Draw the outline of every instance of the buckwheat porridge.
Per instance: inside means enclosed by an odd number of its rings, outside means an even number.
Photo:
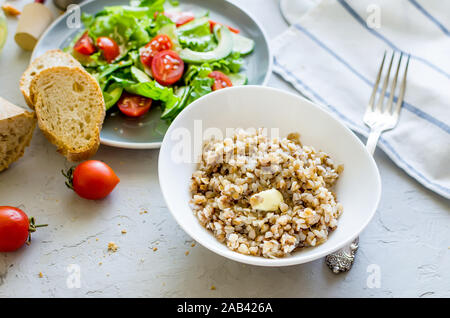
[[[343,169],[342,165],[337,166],[325,152],[317,151],[312,147],[302,145],[298,134],[292,133],[283,139],[269,138],[260,129],[256,131],[237,130],[232,137],[221,140],[210,140],[204,144],[201,161],[192,176],[190,187],[192,198],[191,203],[193,211],[201,224],[213,233],[216,238],[232,250],[243,254],[273,258],[288,256],[295,249],[303,247],[316,246],[326,241],[329,233],[337,227],[337,220],[343,210],[331,188],[336,182]]]

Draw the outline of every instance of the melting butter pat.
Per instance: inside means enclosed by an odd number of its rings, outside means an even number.
[[[284,202],[282,194],[278,190],[274,189],[270,189],[268,190],[262,191],[250,197],[250,203],[253,209],[265,211],[274,211],[278,210],[280,203]]]

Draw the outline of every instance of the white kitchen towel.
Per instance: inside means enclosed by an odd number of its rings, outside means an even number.
[[[369,130],[361,121],[370,96],[383,53],[388,49],[387,62],[390,58],[389,50],[411,54],[407,79],[407,89],[399,123],[396,128],[383,134],[378,145],[396,164],[425,186],[448,199],[450,195],[450,9],[450,1],[433,0],[323,0],[273,41],[274,57],[274,70],[306,96],[329,110],[352,129],[366,136]]]

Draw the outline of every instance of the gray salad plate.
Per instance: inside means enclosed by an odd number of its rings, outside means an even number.
[[[240,8],[225,0],[181,0],[179,6],[181,10],[188,10],[195,13],[209,12],[212,20],[238,28],[244,36],[251,38],[255,41],[254,51],[245,58],[244,68],[248,78],[248,85],[265,85],[269,78],[272,66],[272,59],[267,36],[259,23],[249,14]],[[106,145],[124,148],[139,149],[146,149],[159,148],[170,123],[160,120],[161,111],[160,107],[155,107],[142,117],[135,119],[125,117],[117,111],[107,113],[101,134],[101,143]],[[74,12],[66,12],[53,23],[43,35],[37,44],[32,55],[32,60],[51,49],[67,47],[83,27],[73,28]],[[123,5],[129,4],[129,0],[92,0],[81,3],[80,7],[82,12],[94,14],[102,10],[104,6]]]

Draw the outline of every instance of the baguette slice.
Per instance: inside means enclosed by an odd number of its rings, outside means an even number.
[[[30,143],[36,123],[36,118],[35,114],[27,111],[15,105],[0,97],[0,172],[8,168],[9,165],[19,159],[24,153],[25,149]]]
[[[48,140],[57,146],[59,152],[65,156],[70,161],[79,161],[87,159],[96,153],[100,142],[99,136],[105,115],[105,105],[101,89],[94,77],[79,67],[56,66],[45,69],[35,76],[30,86],[30,96],[34,103],[39,126]]]
[[[41,71],[47,68],[55,66],[61,66],[80,67],[81,69],[81,64],[71,55],[60,50],[56,49],[57,50],[50,50],[45,53],[41,56],[35,59],[28,67],[23,74],[20,81],[20,89],[24,97],[26,102],[30,108],[35,109],[32,101],[30,98],[30,85],[33,78]]]

